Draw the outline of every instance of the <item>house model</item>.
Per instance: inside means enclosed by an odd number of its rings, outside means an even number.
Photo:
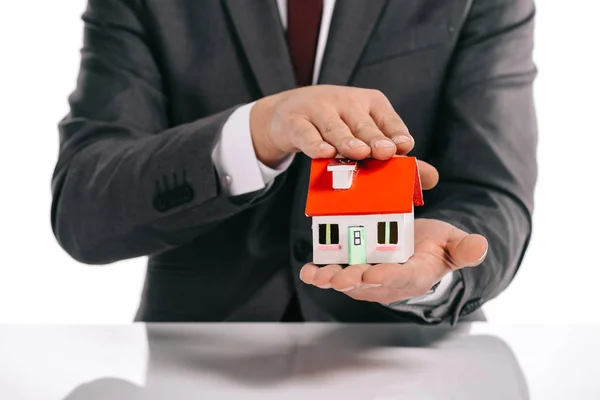
[[[356,161],[338,158],[334,159],[316,159],[312,161],[305,215],[312,217],[313,261],[316,265],[337,264],[354,264],[405,263],[414,253],[414,206],[423,205],[422,191],[416,158],[396,156],[386,161],[371,159]]]

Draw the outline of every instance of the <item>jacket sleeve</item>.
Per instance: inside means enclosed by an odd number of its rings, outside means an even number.
[[[536,69],[532,60],[534,17],[535,12],[532,0],[475,0],[461,32],[443,93],[433,163],[440,170],[440,182],[438,187],[426,195],[426,205],[420,217],[443,220],[471,233],[480,233],[488,239],[489,248],[486,260],[479,267],[460,269],[460,280],[447,301],[429,314],[433,321],[450,316],[454,324],[459,317],[470,313],[505,289],[516,273],[529,241],[532,227],[533,196],[537,173],[536,161],[537,127],[532,91]]]
[[[229,198],[221,189],[211,157],[213,148],[223,125],[235,107],[180,126],[170,127],[168,122],[167,101],[159,68],[148,44],[151,40],[144,30],[136,3],[130,0],[89,0],[83,19],[85,28],[80,70],[76,88],[69,99],[71,113],[59,124],[60,140],[59,158],[52,179],[53,201],[51,215],[53,231],[62,247],[74,258],[84,263],[101,264],[160,252],[192,240],[198,233],[244,210],[253,202]]]

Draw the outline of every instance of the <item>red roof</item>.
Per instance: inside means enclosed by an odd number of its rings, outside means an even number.
[[[371,159],[358,161],[356,170],[351,188],[346,190],[333,190],[332,185],[332,172],[327,170],[328,165],[332,163],[332,159],[317,159],[312,161],[306,208],[306,216],[349,215],[409,213],[412,209],[413,205],[418,206],[423,205],[422,189],[417,164],[415,157],[408,157],[398,156],[386,161]]]

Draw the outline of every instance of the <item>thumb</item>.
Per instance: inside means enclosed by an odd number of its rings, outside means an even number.
[[[447,243],[447,249],[452,261],[458,268],[467,267],[475,267],[482,263],[487,254],[488,248],[488,242],[482,235],[476,234],[468,234],[460,229],[454,228]]]
[[[429,190],[434,188],[438,184],[439,178],[439,174],[436,168],[430,164],[427,163],[421,160],[417,160],[418,168],[422,186],[423,190]]]

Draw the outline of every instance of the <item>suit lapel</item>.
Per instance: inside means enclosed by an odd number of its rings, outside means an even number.
[[[319,83],[339,85],[348,85],[361,54],[374,28],[387,0],[337,0],[332,20],[324,56],[322,69],[320,74]]]
[[[238,37],[263,96],[267,96],[279,92],[290,89],[295,87],[295,79],[277,6],[274,0],[223,0],[230,15]]]

